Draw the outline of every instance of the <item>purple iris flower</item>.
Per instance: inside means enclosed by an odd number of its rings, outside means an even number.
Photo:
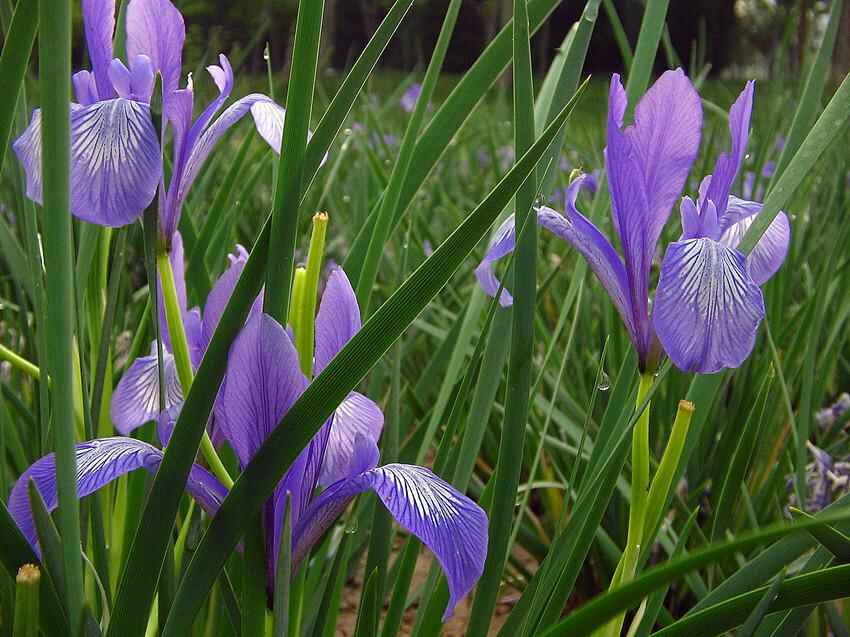
[[[412,83],[407,89],[400,98],[399,103],[403,110],[408,113],[412,112],[421,93],[422,87],[420,83]]]
[[[698,150],[702,123],[700,97],[681,69],[664,73],[636,105],[634,123],[623,129],[627,100],[618,75],[612,77],[609,99],[607,142],[605,158],[614,227],[622,249],[623,258],[594,224],[577,210],[575,203],[580,189],[588,184],[586,175],[574,180],[567,189],[564,215],[544,206],[537,209],[538,224],[571,244],[581,253],[607,291],[623,321],[638,354],[641,371],[655,370],[664,351],[680,370],[709,373],[740,365],[753,348],[757,327],[765,312],[760,286],[774,274],[784,259],[791,235],[787,217],[781,212],[748,258],[735,249],[762,206],[729,194],[742,162],[748,134],[753,86],[750,82],[729,113],[733,145],[732,152],[720,155],[713,176],[703,180],[698,205],[686,196],[681,205],[684,232],[680,240],[667,246],[651,317],[649,298],[650,272],[661,232],[684,186]],[[513,251],[516,235],[512,216],[502,224],[475,275],[485,291],[493,297],[500,285],[493,271],[494,262]],[[507,306],[513,301],[504,289],[499,303]]]
[[[215,122],[210,122],[229,97],[233,84],[233,72],[225,55],[219,55],[220,65],[207,67],[220,93],[193,123],[193,93],[191,79],[187,88],[178,89],[185,32],[183,17],[170,0],[129,0],[126,13],[126,43],[129,67],[113,56],[112,42],[115,26],[115,0],[82,0],[85,34],[93,71],[79,71],[72,77],[77,102],[71,104],[71,212],[79,218],[99,225],[117,227],[136,221],[151,202],[159,185],[166,193],[161,208],[161,233],[168,242],[176,229],[180,207],[208,155],[225,131],[250,110],[261,136],[279,153],[284,110],[264,95],[252,94],[233,103]],[[28,197],[41,202],[41,159],[40,110],[35,111],[28,127],[13,147],[25,170]],[[161,143],[154,128],[149,107],[156,73],[161,74],[165,122],[173,127],[174,165],[167,192],[162,181]]]
[[[451,598],[443,618],[448,618],[482,573],[487,549],[487,516],[479,506],[424,467],[402,464],[378,465],[378,441],[383,425],[383,415],[377,404],[361,394],[352,391],[290,467],[264,509],[268,562],[265,575],[272,587],[285,506],[289,498],[293,533],[292,555],[297,569],[316,543],[358,494],[372,489],[397,521],[433,551],[446,574]],[[298,355],[288,331],[256,306],[229,352],[227,371],[214,409],[217,425],[244,468],[311,381],[300,371]],[[140,467],[155,472],[163,452],[133,438],[118,437],[88,441],[77,446],[79,497],[88,495],[121,475]],[[360,313],[352,287],[342,269],[335,269],[328,279],[316,318],[314,366],[318,374],[361,327]],[[37,541],[26,492],[28,479],[33,477],[50,510],[56,508],[55,462],[52,454],[36,462],[15,484],[8,508],[32,545]],[[227,491],[207,470],[194,465],[186,488],[211,515],[215,514]],[[212,311],[211,324],[217,320],[215,307],[208,298],[204,319]],[[239,259],[220,280],[222,292]]]

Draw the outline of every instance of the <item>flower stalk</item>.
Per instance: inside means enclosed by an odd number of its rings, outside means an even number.
[[[188,395],[193,379],[193,371],[187,338],[180,309],[173,270],[168,255],[164,250],[159,250],[156,260],[161,282],[166,318],[179,380],[184,396]],[[210,469],[223,485],[229,489],[233,486],[233,481],[218,455],[208,433],[204,431],[200,447],[201,452]]]
[[[14,620],[14,637],[36,637],[39,633],[39,602],[40,570],[38,566],[33,564],[24,564],[18,571],[16,578],[16,586]]]
[[[328,213],[320,212],[314,215],[306,269],[304,276],[302,296],[298,310],[300,331],[296,333],[296,345],[301,361],[302,370],[308,378],[312,376],[313,358],[315,335],[315,319],[319,280],[321,274],[328,222]]]

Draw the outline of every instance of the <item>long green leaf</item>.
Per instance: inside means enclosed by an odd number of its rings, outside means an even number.
[[[483,575],[479,581],[467,631],[472,636],[486,636],[496,603],[504,569],[511,549],[510,540],[516,493],[520,478],[525,440],[525,431],[530,401],[537,285],[537,232],[536,213],[532,208],[537,189],[536,173],[517,190],[515,219],[517,237],[513,273],[515,302],[512,313],[511,347],[509,358],[505,417],[502,426],[497,465],[490,482],[495,485],[492,504],[489,508],[488,552]],[[516,156],[523,155],[534,142],[535,128],[529,26],[525,0],[513,0],[513,43],[514,139]]]
[[[47,305],[48,345],[48,364],[51,380],[51,398],[55,444],[59,523],[63,544],[66,584],[64,594],[72,635],[76,634],[82,618],[83,578],[80,550],[80,519],[76,483],[75,429],[74,416],[74,307],[72,252],[73,239],[70,210],[70,136],[71,0],[39,0],[40,31],[39,36],[40,83],[42,101],[42,124],[43,237],[47,295],[50,301]]]
[[[287,98],[287,110],[282,137],[275,192],[271,217],[271,237],[270,248],[275,250],[276,258],[269,261],[266,277],[264,311],[286,326],[294,266],[296,241],[299,228],[299,207],[303,192],[304,162],[312,109],[324,4],[324,0],[311,0],[307,2],[299,2]]]

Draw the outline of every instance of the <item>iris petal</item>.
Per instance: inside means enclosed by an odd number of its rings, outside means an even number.
[[[319,374],[331,360],[345,345],[361,327],[361,319],[359,307],[355,293],[344,271],[338,267],[333,269],[328,278],[321,300],[315,323],[315,373]]]
[[[357,392],[351,392],[335,411],[326,446],[319,482],[321,486],[326,486],[351,475],[351,463],[355,453],[356,439],[361,436],[376,444],[380,437],[384,421],[384,416],[379,406],[369,398]]]
[[[702,121],[702,111],[699,95],[681,69],[665,72],[636,105],[634,124],[621,131],[626,105],[625,92],[617,75],[613,75],[609,95],[609,114],[605,157],[615,229],[620,237],[628,280],[631,310],[634,316],[632,323],[638,331],[634,342],[643,363],[653,348],[654,337],[650,325],[648,304],[650,271],[660,233],[683,187],[698,150]]]
[[[113,36],[115,25],[115,0],[81,0],[87,49],[100,99],[108,99],[116,95],[109,77],[109,67],[113,57]]]
[[[664,258],[654,304],[654,325],[662,345],[673,363],[685,372],[713,373],[725,368],[734,368],[741,365],[753,348],[759,324],[764,316],[764,304],[761,290],[748,273],[744,256],[716,241],[706,238],[678,241],[669,246]]]
[[[137,219],[152,201],[161,176],[161,161],[158,140],[152,122],[148,106],[132,100],[117,98],[73,110],[71,117],[72,153],[71,180],[71,211],[81,219],[100,225],[114,227],[125,225]],[[39,185],[36,200],[41,201],[40,176]],[[34,168],[24,163],[28,171]]]
[[[185,37],[185,25],[180,11],[168,0],[130,0],[126,13],[126,29],[127,33],[126,46],[129,60],[140,54],[149,56],[154,70],[161,74],[163,81],[163,93],[167,102],[171,93],[177,89],[181,73],[182,53]]]
[[[790,243],[790,225],[787,215],[780,211],[747,258],[747,263],[750,275],[758,285],[763,285],[777,272],[786,258]],[[725,228],[719,241],[731,248],[736,248],[762,208],[762,204],[737,198],[733,195],[730,195],[726,213],[723,218]]]
[[[154,472],[162,460],[162,451],[142,441],[124,437],[113,437],[92,440],[78,444],[75,449],[77,470],[76,475],[78,497],[86,497],[119,477],[139,468]],[[51,453],[37,461],[24,472],[13,487],[8,504],[9,511],[28,541],[37,549],[37,535],[29,504],[28,489],[29,479],[33,480],[44,501],[48,511],[52,511],[58,506],[55,455]],[[215,513],[226,495],[226,490],[208,471],[193,464],[187,484],[188,489],[210,515]]]
[[[511,253],[515,248],[515,215],[510,215],[497,229],[483,259],[475,271],[476,278],[486,294],[491,297],[495,297],[501,284],[494,271],[495,262]],[[507,288],[503,288],[499,300],[501,307],[507,307],[513,304],[513,299]]]
[[[157,346],[155,341],[152,345],[150,355],[137,358],[126,371],[119,382],[112,396],[110,412],[114,426],[122,435],[127,435],[140,426],[159,417],[160,411],[159,378]],[[165,390],[164,403],[166,410],[183,401],[183,396],[174,359],[171,353],[163,348],[163,357]]]
[[[297,563],[305,557],[310,548],[341,513],[354,496],[368,490],[373,490],[401,526],[416,536],[434,553],[442,567],[448,582],[450,598],[443,617],[444,621],[451,616],[457,604],[469,591],[482,574],[487,551],[488,525],[486,513],[476,504],[426,468],[418,466],[401,464],[388,464],[338,482],[331,486],[313,501],[294,533],[294,558]]]

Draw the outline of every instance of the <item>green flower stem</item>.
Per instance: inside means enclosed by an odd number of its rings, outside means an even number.
[[[40,380],[40,368],[3,345],[0,345],[0,360],[8,362],[14,367],[36,380]]]
[[[157,267],[160,276],[167,323],[179,379],[184,396],[188,396],[193,380],[193,373],[186,334],[178,301],[175,280],[168,253],[162,251],[157,254]],[[200,447],[202,454],[212,472],[226,488],[231,489],[233,481],[216,452],[208,433],[204,431]]]
[[[643,539],[649,488],[649,431],[650,405],[648,401],[632,431],[632,470],[630,512],[626,546],[611,582],[610,590],[630,581],[634,577]],[[636,402],[636,411],[642,408],[653,382],[653,375],[646,373],[641,374]],[[624,616],[620,615],[607,624],[602,630],[602,634],[611,637],[617,637],[621,632]]]
[[[301,362],[302,370],[308,377],[312,377],[312,372],[315,332],[315,318],[317,301],[318,285],[321,273],[328,220],[328,213],[320,212],[314,215],[306,269],[304,277],[302,296],[298,307],[300,331],[296,333],[296,345]]]
[[[181,572],[182,560],[185,550],[186,543],[191,526],[192,518],[194,513],[195,501],[191,498],[186,514],[185,518],[178,534],[177,540],[175,544],[174,551],[175,572]]]
[[[300,266],[295,269],[293,280],[292,293],[290,299],[290,305],[288,313],[289,321],[294,337],[296,348],[299,354],[299,361],[302,371],[311,367],[312,359],[307,360],[298,346],[300,336],[302,332],[301,315],[300,309],[303,304],[304,290],[304,286],[306,278],[306,269]]]

